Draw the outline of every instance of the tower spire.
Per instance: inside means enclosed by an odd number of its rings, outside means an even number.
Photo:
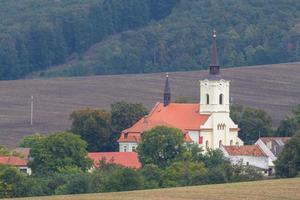
[[[164,91],[164,106],[168,106],[170,104],[171,100],[171,91],[169,81],[168,77],[169,79],[169,75],[167,72],[166,74],[165,86]]]
[[[209,69],[209,74],[215,76],[221,75],[220,74],[220,67],[218,57],[217,46],[216,42],[217,34],[215,30],[213,30],[212,39],[213,37],[213,42],[211,50],[211,63]]]

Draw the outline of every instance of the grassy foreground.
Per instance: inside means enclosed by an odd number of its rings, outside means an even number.
[[[240,199],[247,200],[300,200],[300,178],[295,178],[293,179],[282,179],[261,181],[226,184],[210,185],[189,187],[185,187],[166,189],[146,190],[127,192],[110,193],[92,194],[79,195],[57,196],[46,197],[26,198],[23,199],[36,200],[76,200],[131,200],[135,199],[152,200],[217,200],[236,200]]]

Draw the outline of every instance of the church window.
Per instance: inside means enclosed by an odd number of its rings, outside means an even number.
[[[230,140],[230,146],[233,146],[233,140]]]
[[[205,145],[207,150],[209,147],[209,141],[208,142],[207,140]]]
[[[206,104],[209,104],[210,103],[209,94],[206,94]]]
[[[125,139],[129,138],[128,137],[128,133],[125,133],[124,136]]]
[[[220,140],[219,143],[219,148],[223,147],[222,146],[222,140]]]
[[[219,104],[222,105],[223,105],[223,94],[220,94],[219,97]]]
[[[136,147],[134,146],[132,146],[132,151],[136,152],[134,151],[136,151]]]
[[[124,152],[127,152],[127,146],[123,146],[125,147],[123,148]]]

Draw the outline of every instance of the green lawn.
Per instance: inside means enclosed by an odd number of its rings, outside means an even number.
[[[191,199],[200,200],[236,200],[240,199],[247,200],[300,200],[300,178],[295,178],[293,179],[282,179],[261,181],[226,184],[211,185],[188,187],[184,187],[167,189],[145,190],[128,192],[108,193],[60,196],[42,197],[30,198],[25,198],[23,199],[38,200],[38,199],[45,200],[117,200],[130,200],[134,199],[155,200],[187,200]]]

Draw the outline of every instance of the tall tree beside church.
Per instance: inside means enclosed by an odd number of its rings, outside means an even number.
[[[273,134],[272,125],[272,120],[270,116],[263,110],[254,108],[250,108],[248,107],[244,108],[241,106],[234,106],[230,108],[232,109],[230,114],[234,122],[238,125],[240,129],[239,133],[239,137],[243,140],[245,144],[253,144],[259,137],[260,136],[269,136]]]
[[[300,130],[300,105],[296,105],[298,106],[293,110],[292,115],[285,118],[281,121],[277,130],[276,133],[277,136],[285,137],[289,137],[294,135],[294,134]]]
[[[86,108],[88,109],[77,110],[73,111],[70,116],[72,120],[72,125],[71,130],[72,132],[81,136],[81,138],[87,142],[87,151],[105,151],[110,150],[109,143],[110,145],[110,137],[112,132],[111,121],[111,114],[105,110],[99,109],[92,109]]]
[[[144,107],[142,103],[130,103],[123,101],[119,102],[118,102],[111,104],[112,126],[113,125],[115,131],[118,132],[130,127],[142,117],[145,116],[148,112],[148,110]]]
[[[279,156],[277,160],[275,162],[275,171],[277,176],[280,177],[294,177],[298,175],[300,171],[300,132],[298,132],[291,138],[285,146],[282,152]]]

